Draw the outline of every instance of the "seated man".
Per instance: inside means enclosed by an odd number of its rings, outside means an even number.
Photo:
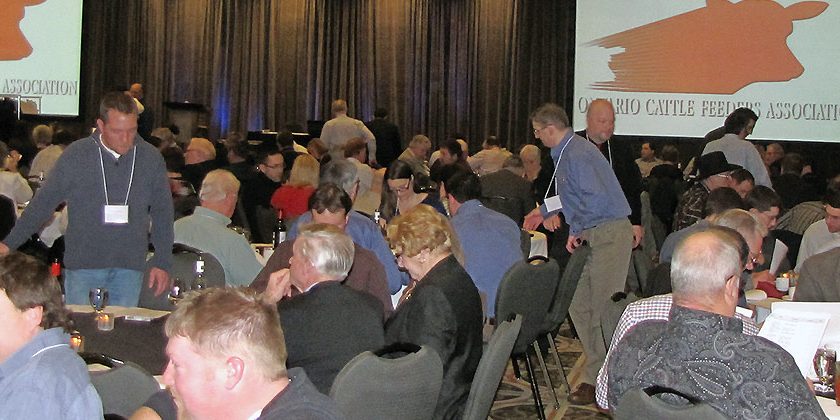
[[[444,180],[443,186],[440,191],[442,198],[447,201],[452,217],[451,222],[460,242],[465,260],[465,268],[478,289],[486,295],[486,316],[491,318],[495,316],[496,295],[501,281],[508,269],[523,258],[520,242],[520,229],[514,221],[502,214],[483,206],[478,199],[481,195],[481,182],[476,174],[461,170]]]
[[[427,161],[428,156],[432,146],[431,141],[427,136],[420,134],[413,136],[408,146],[397,159],[408,163],[412,168],[414,173],[422,173],[427,176],[429,176],[430,172]]]
[[[201,206],[197,207],[192,215],[177,220],[174,225],[174,234],[175,242],[195,248],[213,255],[222,265],[225,275],[225,283],[229,286],[237,286],[248,285],[261,269],[255,253],[245,237],[227,228],[236,205],[240,183],[232,173],[226,170],[218,169],[206,174],[200,193]]]
[[[494,209],[494,198],[501,196],[504,200],[502,204],[498,204],[498,211],[511,217],[519,227],[523,224],[525,214],[535,207],[536,200],[531,189],[531,183],[525,179],[525,169],[522,159],[516,155],[512,155],[505,160],[501,170],[485,175],[481,177],[481,189],[483,200],[487,206]],[[511,203],[510,207],[504,203]]]
[[[182,171],[183,178],[191,183],[195,189],[199,190],[204,178],[210,171],[218,168],[216,161],[216,151],[215,147],[211,141],[205,138],[200,138],[196,137],[191,139],[184,153],[185,165]]]
[[[49,273],[48,268],[25,254],[13,252],[0,258],[0,318],[3,324],[0,345],[0,410],[0,418],[9,419],[37,418],[42,419],[91,419],[103,417],[101,401],[89,378],[86,365],[69,346],[69,312],[64,308],[59,284]]]
[[[376,298],[381,302],[385,317],[389,317],[393,311],[393,307],[383,266],[372,252],[354,242],[354,262],[342,283],[346,286],[359,291],[365,292]],[[344,231],[349,221],[352,201],[345,192],[333,184],[321,185],[309,198],[309,214],[313,223],[321,223],[333,225]],[[261,292],[265,290],[271,274],[282,269],[290,268],[290,259],[293,255],[293,248],[296,238],[282,242],[276,249],[250,286]]]
[[[272,274],[264,299],[269,302],[291,295],[291,287],[302,293],[279,301],[278,311],[284,330],[288,354],[287,367],[303,367],[319,391],[328,393],[337,374],[355,356],[365,351],[374,351],[384,346],[383,314],[380,303],[370,295],[352,289],[341,284],[353,264],[354,245],[349,237],[337,227],[326,224],[309,224],[303,228],[294,242],[290,268],[281,270]]]
[[[488,174],[495,172],[501,169],[506,159],[512,155],[509,151],[501,147],[501,141],[495,136],[490,136],[482,143],[482,150],[466,159],[473,171],[482,176]]]
[[[810,302],[840,302],[840,257],[840,246],[815,255],[811,257],[802,265],[795,293],[793,297],[795,301]]]
[[[840,246],[840,189],[828,188],[824,198],[825,218],[815,222],[808,227],[803,236],[798,255],[796,265],[796,271],[800,271],[802,266],[806,260],[812,256],[833,248]]]
[[[677,247],[672,264],[673,300],[668,320],[651,320],[636,324],[614,347],[609,363],[609,387],[607,395],[610,407],[614,412],[625,391],[634,387],[661,386],[695,398],[725,415],[737,418],[824,418],[822,410],[790,355],[778,345],[764,338],[744,334],[744,322],[735,316],[735,307],[738,299],[739,279],[745,262],[741,255],[742,242],[733,230],[715,228],[691,235]],[[676,397],[668,401],[679,406],[686,402]]]
[[[714,152],[701,156],[698,160],[698,178],[696,183],[687,189],[681,198],[674,217],[673,232],[683,229],[701,220],[706,201],[710,192],[721,187],[729,187],[734,189],[735,183],[730,174],[740,166],[730,164],[722,152]]]
[[[276,308],[263,302],[255,292],[239,288],[212,288],[187,295],[165,322],[165,331],[169,340],[165,350],[170,360],[163,375],[163,381],[172,391],[179,403],[191,418],[256,419],[260,420],[305,418],[310,419],[344,419],[331,399],[318,392],[301,368],[286,369],[286,347]]]
[[[777,225],[778,219],[782,206],[782,201],[778,194],[770,188],[765,186],[760,185],[751,190],[745,199],[745,203],[748,209],[764,227],[768,233],[763,240],[762,249],[762,255],[765,256],[764,261],[755,267],[752,274],[754,285],[761,281],[773,283],[777,275],[789,271],[791,268],[787,255],[782,258],[775,272],[769,271],[776,244],[776,237],[772,232]]]
[[[408,285],[408,275],[398,268],[393,254],[384,238],[380,227],[368,217],[356,211],[350,211],[346,218],[345,231],[353,240],[358,245],[374,253],[384,268],[387,278],[389,291],[392,295],[397,293],[403,285]],[[334,160],[323,166],[320,174],[319,185],[333,184],[344,190],[353,202],[357,199],[359,180],[356,167],[347,160]],[[299,227],[312,221],[312,213],[308,212],[301,215],[289,229],[287,239],[295,239]]]

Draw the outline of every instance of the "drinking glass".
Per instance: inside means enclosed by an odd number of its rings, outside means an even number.
[[[89,292],[89,303],[97,313],[101,313],[108,303],[109,299],[109,293],[107,288],[92,288]]]
[[[815,373],[816,373],[819,380],[819,384],[825,387],[832,387],[834,383],[834,367],[836,355],[834,349],[818,348],[813,361]]]

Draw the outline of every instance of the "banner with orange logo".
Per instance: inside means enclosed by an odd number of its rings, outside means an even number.
[[[79,112],[82,0],[0,0],[0,96],[9,96],[19,99],[22,113],[30,114],[76,116]]]
[[[575,74],[575,102],[571,113],[576,130],[584,128],[587,105],[595,98],[607,98],[613,102],[617,114],[616,133],[632,135],[702,137],[709,131],[720,126],[731,111],[739,107],[749,107],[761,117],[751,139],[840,141],[840,1],[752,0],[586,0],[577,2]]]

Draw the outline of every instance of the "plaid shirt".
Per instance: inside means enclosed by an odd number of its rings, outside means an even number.
[[[669,320],[673,298],[670,293],[636,301],[627,306],[618,323],[604,363],[599,372],[596,382],[596,399],[598,406],[604,409],[609,409],[607,396],[608,392],[608,375],[607,368],[612,350],[621,340],[631,328],[644,321],[651,320]],[[743,321],[743,333],[749,335],[758,335],[758,328],[752,319],[737,313],[734,315]]]

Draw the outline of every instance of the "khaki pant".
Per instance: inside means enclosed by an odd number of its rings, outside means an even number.
[[[608,222],[582,232],[581,238],[588,241],[592,251],[586,262],[571,304],[569,312],[581,341],[586,360],[582,377],[582,383],[594,384],[599,370],[605,361],[606,351],[601,325],[601,315],[615,292],[623,292],[628,272],[633,240],[632,226],[627,218]]]

